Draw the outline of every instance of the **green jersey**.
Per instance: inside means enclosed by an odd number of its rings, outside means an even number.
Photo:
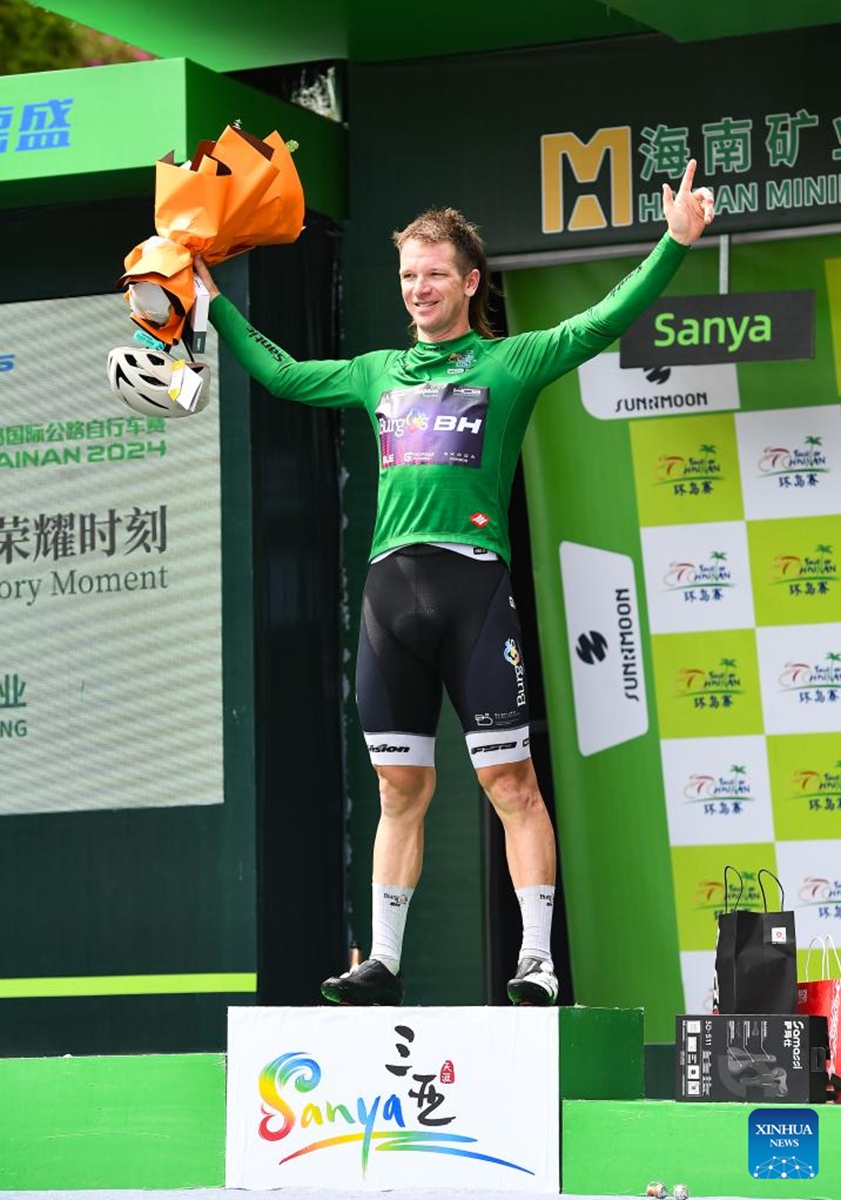
[[[483,339],[473,331],[445,342],[419,342],[407,349],[370,352],[348,360],[297,361],[254,329],[225,296],[213,298],[210,319],[241,365],[273,395],[316,406],[364,408],[380,451],[377,513],[370,558],[402,545],[419,542],[465,543],[494,551],[509,563],[508,509],[511,487],[526,428],[541,389],[609,346],[661,294],[688,250],[666,233],[647,258],[599,303],[552,328],[496,339]]]

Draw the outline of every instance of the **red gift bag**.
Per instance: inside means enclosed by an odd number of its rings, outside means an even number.
[[[823,1016],[827,1018],[829,1038],[828,1072],[836,1089],[841,1087],[841,1009],[841,959],[830,934],[824,938],[817,936],[811,939],[806,955],[805,980],[797,985],[797,1014]],[[821,978],[809,981],[809,961],[815,943],[820,944],[822,952]],[[831,978],[830,951],[834,956],[838,977]]]

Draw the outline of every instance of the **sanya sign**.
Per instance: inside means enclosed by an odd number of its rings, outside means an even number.
[[[508,1192],[557,1193],[559,1185],[558,1009],[446,1008],[241,1008],[229,1009],[226,1187],[258,1190],[303,1187],[377,1191],[408,1188],[504,1190]]]
[[[662,298],[649,307],[620,340],[620,364],[622,368],[733,362],[806,359],[814,357],[814,293],[810,290]]]

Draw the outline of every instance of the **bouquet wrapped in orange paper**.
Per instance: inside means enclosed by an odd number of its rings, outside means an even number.
[[[292,243],[303,229],[304,192],[292,158],[295,143],[287,144],[275,130],[262,140],[235,126],[227,126],[215,142],[201,142],[190,162],[176,167],[172,153],[156,163],[155,210],[156,235],[135,247],[124,259],[125,272],[118,282],[127,284],[132,320],[167,346],[181,338],[186,319],[196,299],[192,259],[200,254],[210,266],[259,245]]]

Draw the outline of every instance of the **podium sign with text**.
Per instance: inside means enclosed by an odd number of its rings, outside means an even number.
[[[558,1013],[556,1009],[451,1008],[236,1008],[229,1009],[226,1187],[258,1190],[291,1187],[329,1187],[349,1190],[438,1187],[557,1193],[559,1185]]]

